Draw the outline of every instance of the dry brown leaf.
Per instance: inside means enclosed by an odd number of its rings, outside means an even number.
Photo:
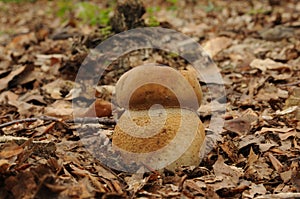
[[[96,92],[95,97],[100,98],[104,100],[109,101],[112,99],[112,96],[115,92],[115,86],[109,85],[104,85],[102,86],[97,86],[96,88]]]
[[[248,164],[249,166],[254,163],[254,162],[258,160],[258,155],[255,154],[251,146],[250,152],[248,158]]]
[[[19,96],[20,95],[17,95],[11,91],[5,91],[1,93],[0,96],[0,103],[6,104],[5,103],[7,102],[12,105],[11,102],[13,102],[17,101],[17,100]]]
[[[240,142],[239,143],[238,148],[240,149],[247,146],[254,144],[259,144],[263,142],[264,140],[265,142],[265,138],[262,136],[256,136],[252,134],[251,135],[247,135],[241,138]]]
[[[104,184],[103,184],[100,182],[98,177],[93,176],[90,174],[88,175],[91,182],[97,190],[97,191],[102,192],[106,192],[108,191]]]
[[[10,102],[10,104],[18,108],[18,113],[24,117],[30,117],[34,115],[36,115],[37,116],[42,114],[43,112],[44,107],[40,106],[33,105],[25,102],[19,101],[13,101],[15,102]]]
[[[193,192],[193,194],[198,195],[199,195],[199,194],[204,196],[205,195],[206,195],[204,191],[204,189],[203,191],[194,180],[185,180],[183,185],[184,189],[187,189]]]
[[[22,147],[17,145],[18,144],[11,143],[4,147],[4,150],[3,148],[1,152],[0,150],[0,158],[9,158],[20,154],[24,151]]]
[[[45,92],[46,92],[54,99],[63,99],[70,91],[70,90],[74,88],[76,83],[73,82],[73,81],[58,79],[50,83],[45,85],[42,87]]]
[[[265,152],[269,150],[271,148],[275,146],[279,146],[278,145],[277,143],[260,143],[259,146],[259,148],[261,152]]]
[[[267,191],[263,184],[257,184],[251,183],[250,187],[249,185],[250,190],[247,190],[243,192],[243,197],[248,198],[253,198],[258,195],[262,195],[267,193]]]
[[[65,119],[69,119],[73,117],[73,108],[71,103],[67,101],[61,100],[57,100],[52,104],[47,106],[44,110],[44,114],[48,116],[52,116],[61,118]]]
[[[61,192],[67,189],[67,186],[65,185],[61,185],[46,183],[44,183],[45,186],[55,193]]]
[[[100,99],[96,99],[87,109],[84,114],[80,115],[83,117],[104,117],[111,116],[112,114],[112,104],[110,102]]]
[[[293,128],[286,128],[288,127],[280,128],[274,128],[264,127],[259,131],[256,132],[262,134],[266,132],[273,132],[286,133],[291,131],[295,129]]]
[[[9,163],[9,161],[5,159],[1,159],[0,162],[0,167],[3,167],[3,165],[8,165]]]
[[[283,172],[280,173],[280,176],[284,183],[286,183],[290,181],[292,176],[292,171],[290,168],[290,170]]]
[[[146,183],[146,179],[143,179],[143,176],[140,174],[133,174],[133,175],[129,177],[125,177],[124,179],[126,182],[128,186],[127,190],[129,191],[133,191],[135,193],[142,189],[145,185]]]
[[[272,99],[277,100],[280,98],[287,98],[288,96],[288,92],[277,87],[276,85],[272,84],[266,83],[263,88],[260,89],[255,97],[256,100],[260,102],[269,101]]]
[[[227,37],[217,37],[208,41],[203,44],[203,49],[212,57],[213,57],[219,53],[221,51],[231,45],[232,41],[233,40]]]
[[[115,191],[119,194],[123,194],[124,193],[122,189],[122,187],[118,181],[117,180],[113,180],[111,181]]]
[[[8,44],[7,48],[10,49],[17,49],[21,47],[26,44],[30,44],[30,42],[36,42],[35,32],[34,34],[34,32],[30,32],[30,33],[18,35],[19,36],[14,37],[12,41]]]
[[[238,149],[232,141],[233,140],[229,140],[225,142],[220,145],[220,146],[222,149],[228,156],[233,162],[238,162],[238,158],[239,160],[237,153]]]
[[[279,25],[272,28],[266,28],[263,30],[259,32],[260,36],[265,40],[274,41],[279,41],[283,39],[284,38],[288,38],[293,37],[295,29],[293,28],[281,25]]]
[[[239,179],[243,174],[242,170],[234,166],[230,166],[224,163],[224,159],[219,155],[218,159],[213,166],[213,169],[216,176],[222,178],[222,182],[218,183],[216,183],[213,185],[216,189],[217,190],[221,188],[229,188],[236,187],[239,181]]]
[[[20,101],[28,103],[32,102],[34,104],[35,104],[34,101],[35,102],[46,105],[47,104],[44,99],[44,98],[37,89],[33,90],[27,92],[23,95],[18,98],[18,101]]]
[[[259,59],[254,59],[250,64],[251,67],[259,69],[264,72],[268,70],[276,70],[287,69],[291,69],[291,66],[284,64],[280,62],[276,62],[268,58],[263,60]]]
[[[195,35],[199,37],[203,36],[205,30],[209,29],[208,28],[207,24],[203,23],[195,25],[194,23],[190,23],[186,25],[181,29],[182,33],[187,34],[191,34]]]
[[[289,138],[290,137],[300,137],[300,133],[296,131],[289,131],[291,132],[281,133],[278,134],[280,139],[283,140],[285,140]]]
[[[62,192],[62,196],[70,198],[94,198],[94,189],[89,180],[88,177],[86,177],[80,180],[75,184],[70,184],[68,188]]]
[[[293,109],[295,109],[295,111],[292,111],[297,120],[300,120],[300,88],[296,87],[297,88],[294,88],[292,92],[288,98],[287,99],[285,103],[285,109],[286,109],[293,107],[297,107]]]
[[[276,171],[280,173],[283,169],[283,165],[281,164],[279,160],[270,153],[268,153],[268,156],[272,164]]]
[[[95,170],[96,170],[98,175],[110,180],[114,179],[117,177],[113,174],[108,170],[103,167],[98,165],[94,165]]]
[[[278,110],[274,113],[277,115],[286,115],[292,113],[298,112],[299,111],[299,107],[297,106],[293,106],[289,107],[285,109],[281,110],[283,111]],[[300,119],[299,117],[296,117],[299,121]]]
[[[264,158],[259,158],[254,152],[251,147],[248,159],[247,167],[245,171],[245,177],[249,179],[254,179],[254,181],[268,180],[272,179],[272,175],[273,169],[269,168],[269,165],[266,163]]]
[[[25,171],[20,173],[16,176],[11,176],[5,180],[5,182],[6,188],[10,190],[13,195],[14,198],[33,198],[38,186],[36,182],[34,177],[33,172],[27,171]]]
[[[224,125],[224,129],[234,132],[240,135],[241,135],[245,134],[249,132],[251,128],[251,123],[245,119],[243,118],[238,118],[234,119],[225,121]]]
[[[34,63],[35,65],[42,66],[44,65],[51,66],[53,65],[53,63],[61,62],[64,59],[66,59],[66,56],[62,54],[52,54],[48,55],[42,54],[38,54],[34,56],[36,56],[36,59]]]
[[[25,72],[28,72],[25,70],[30,70],[28,69],[32,68],[27,65],[28,66],[23,65],[25,66],[21,66],[17,68],[17,69],[13,71],[7,76],[0,79],[0,91],[1,91],[9,87],[10,82],[15,78]]]

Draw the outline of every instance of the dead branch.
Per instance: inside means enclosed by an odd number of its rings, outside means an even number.
[[[300,193],[295,193],[289,192],[287,193],[283,193],[273,194],[269,194],[262,196],[255,197],[255,199],[285,199],[300,198]]]
[[[17,142],[24,142],[28,140],[29,140],[29,138],[23,137],[7,136],[3,135],[5,136],[0,136],[0,143],[4,143],[12,141]],[[37,144],[46,144],[50,142],[48,141],[42,140],[44,141],[32,141],[32,143]]]
[[[5,127],[13,125],[19,123],[34,122],[38,120],[49,121],[54,121],[61,122],[61,120],[57,118],[53,117],[43,116],[42,117],[36,118],[27,118],[15,120],[1,124],[0,125],[0,129],[4,128]]]
[[[108,118],[87,117],[83,118],[77,118],[70,120],[64,121],[67,123],[83,123],[81,124],[88,123],[97,123],[105,125],[115,125],[116,123],[116,121],[114,119]],[[45,116],[41,116],[43,117],[35,118],[27,118],[15,120],[1,124],[0,125],[0,129],[9,126],[19,123],[34,122],[38,120],[49,121],[53,121],[60,122],[64,123],[61,119],[53,117]]]
[[[114,119],[108,118],[89,117],[86,117],[82,118],[76,118],[72,120],[67,120],[66,123],[74,123],[81,124],[88,123],[92,123],[96,124],[97,123],[105,125],[115,125],[116,123],[116,121]]]

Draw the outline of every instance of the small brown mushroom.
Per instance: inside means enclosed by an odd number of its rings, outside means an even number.
[[[116,150],[120,151],[125,161],[134,161],[156,170],[166,168],[174,171],[176,167],[183,165],[188,166],[197,166],[200,162],[200,151],[205,138],[204,127],[196,112],[201,103],[202,95],[201,88],[197,80],[196,76],[189,71],[183,71],[179,72],[169,67],[155,66],[139,66],[124,74],[117,83],[116,88],[116,100],[118,104],[126,109],[116,125],[112,139],[113,146]]]

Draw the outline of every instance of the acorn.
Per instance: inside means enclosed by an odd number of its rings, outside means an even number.
[[[173,171],[180,166],[198,166],[200,162],[200,150],[204,144],[205,136],[204,127],[196,112],[201,104],[202,96],[202,91],[195,74],[188,70],[178,71],[170,67],[153,65],[149,66],[142,66],[136,67],[122,75],[116,85],[116,101],[119,106],[126,109],[119,119],[115,127],[112,142],[114,149],[120,152],[124,160],[129,163],[133,161],[138,164],[154,170],[160,170],[164,168]]]

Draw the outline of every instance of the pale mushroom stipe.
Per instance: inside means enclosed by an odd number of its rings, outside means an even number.
[[[164,66],[150,65],[152,66],[139,66],[134,68],[122,75],[116,85],[116,100],[119,106],[125,108],[125,112],[121,116],[114,130],[112,141],[114,149],[121,152],[124,161],[133,162],[144,165],[149,168],[156,170],[160,170],[165,168],[173,171],[180,166],[198,166],[200,162],[200,150],[205,139],[205,134],[203,125],[196,112],[201,103],[202,97],[202,91],[196,76],[191,71],[187,70],[178,71],[170,67]]]

